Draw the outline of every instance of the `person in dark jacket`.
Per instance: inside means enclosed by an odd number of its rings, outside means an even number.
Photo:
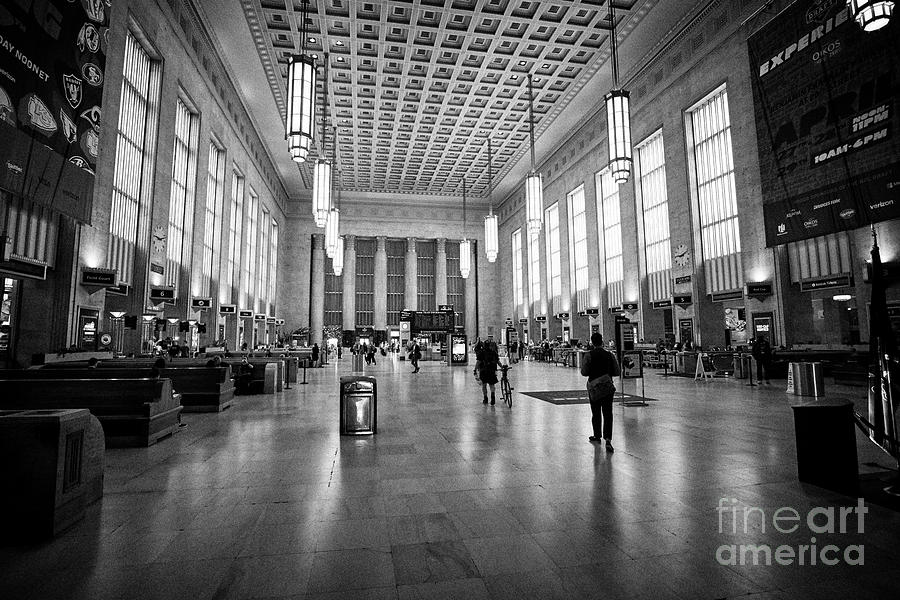
[[[248,357],[244,356],[238,366],[234,377],[235,391],[236,394],[245,394],[249,392],[250,387],[253,377],[253,365],[249,363]]]
[[[476,364],[476,369],[481,383],[483,395],[483,403],[488,404],[487,387],[490,386],[490,404],[495,405],[495,386],[498,382],[497,374],[497,370],[499,362],[499,355],[496,343],[490,340],[483,347],[480,358]]]
[[[601,334],[593,333],[591,337],[591,343],[593,347],[590,352],[585,358],[581,368],[581,375],[588,377],[588,392],[592,415],[592,421],[593,435],[588,438],[590,442],[599,442],[602,436],[606,443],[606,452],[614,452],[611,442],[613,422],[613,415],[612,406],[616,387],[610,382],[604,386],[601,378],[607,375],[610,379],[620,374],[618,362],[612,354],[603,348],[603,339]]]
[[[755,338],[751,348],[751,353],[757,364],[757,378],[760,383],[765,379],[765,383],[770,383],[769,378],[769,373],[771,368],[772,354],[772,348],[768,341],[765,337],[759,336]]]
[[[414,342],[411,350],[409,354],[409,359],[414,369],[411,373],[419,373],[419,367],[418,363],[421,358],[421,351],[420,347],[418,343]]]
[[[313,366],[318,366],[319,357],[320,351],[317,343],[313,345],[311,353],[311,359]]]

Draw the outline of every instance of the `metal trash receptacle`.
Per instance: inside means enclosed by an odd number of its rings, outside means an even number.
[[[375,377],[363,376],[345,376],[340,378],[340,435],[371,435],[377,433],[377,383]]]
[[[734,370],[733,377],[737,379],[747,379],[751,368],[750,356],[742,353],[736,353],[733,358]]]
[[[352,354],[351,367],[352,372],[363,372],[364,369],[363,364],[364,355],[360,353]]]
[[[825,395],[822,367],[820,362],[796,362],[789,364],[792,372],[794,395],[801,396],[821,397]]]
[[[798,475],[798,480],[845,494],[856,495],[858,488],[858,471],[853,402],[845,399],[830,399],[814,400],[799,400],[792,405],[794,417]]]

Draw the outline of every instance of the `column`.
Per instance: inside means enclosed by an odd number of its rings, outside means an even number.
[[[386,237],[380,236],[376,238],[376,247],[374,263],[374,310],[373,321],[376,332],[387,330],[387,268]]]
[[[324,235],[314,234],[312,238],[312,257],[311,261],[312,277],[310,309],[310,333],[309,338],[310,344],[318,344],[322,348],[324,317],[324,269],[325,265],[324,240]]]
[[[239,329],[241,322],[237,314],[225,315],[225,337],[229,351],[236,351],[240,349],[239,336]]]
[[[447,240],[439,237],[436,241],[435,270],[435,302],[436,308],[443,304],[447,304],[447,263],[446,246]]]
[[[356,323],[356,316],[355,312],[356,308],[355,296],[356,290],[356,258],[355,235],[346,235],[344,247],[344,268],[342,274],[342,329],[345,331],[355,331]]]
[[[477,312],[478,292],[477,286],[478,274],[477,251],[477,243],[470,244],[470,252],[472,268],[468,278],[465,279],[465,295],[466,299],[465,316],[465,331],[471,341],[476,337],[482,335],[478,328]],[[494,339],[499,342],[499,336]]]
[[[411,237],[406,239],[408,245],[407,249],[405,269],[405,308],[411,310],[416,310],[417,306],[417,262],[416,239]]]

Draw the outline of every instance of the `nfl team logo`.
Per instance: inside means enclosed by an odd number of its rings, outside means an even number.
[[[75,109],[79,107],[82,100],[82,80],[74,75],[67,74],[63,76],[64,90],[66,98],[73,109]]]
[[[103,79],[102,71],[100,69],[95,63],[85,63],[82,68],[82,73],[88,84],[96,87],[102,85]]]
[[[90,23],[85,23],[82,27],[78,35],[77,42],[78,47],[81,52],[87,50],[95,54],[98,50],[100,45],[100,34],[96,27]]]

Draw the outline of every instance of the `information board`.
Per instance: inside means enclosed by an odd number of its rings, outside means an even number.
[[[435,311],[416,311],[411,313],[412,333],[429,332],[452,332],[454,328],[455,322],[454,313],[450,311],[441,312]]]
[[[900,77],[900,20],[895,16],[885,28],[865,33],[850,15],[847,1],[797,0],[748,39],[767,247],[797,241],[900,217],[900,138],[897,133],[900,98],[897,83]]]

